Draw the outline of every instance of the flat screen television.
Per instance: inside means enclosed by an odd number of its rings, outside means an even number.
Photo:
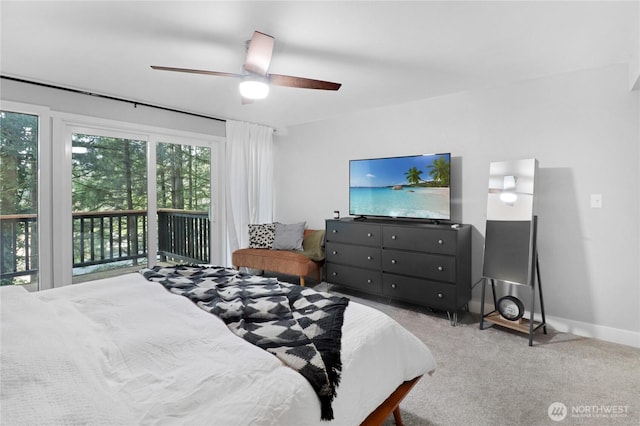
[[[442,153],[394,157],[350,160],[349,171],[349,213],[354,216],[404,218],[432,220],[450,220],[450,153]]]

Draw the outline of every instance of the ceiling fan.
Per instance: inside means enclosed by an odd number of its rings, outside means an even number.
[[[337,91],[341,87],[340,83],[331,82],[307,78],[268,73],[274,45],[274,37],[255,30],[252,37],[247,43],[247,54],[242,74],[213,71],[159,66],[150,66],[155,70],[159,70],[219,76],[228,77],[233,77],[241,79],[240,88],[243,103],[249,103],[253,100],[265,98],[268,94],[269,84],[288,87]]]

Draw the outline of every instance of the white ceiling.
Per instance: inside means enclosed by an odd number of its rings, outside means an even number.
[[[0,65],[1,74],[223,118],[231,118],[284,128],[358,110],[400,103],[482,87],[629,61],[638,44],[638,2],[586,2],[454,1],[370,2],[358,1],[342,2],[206,1],[202,2],[130,1],[112,2],[0,1],[1,34]],[[274,36],[276,41],[270,72],[339,82],[344,85],[338,92],[272,87],[268,99],[241,106],[236,79],[150,70],[150,64],[239,73],[244,60],[244,43],[255,29]]]

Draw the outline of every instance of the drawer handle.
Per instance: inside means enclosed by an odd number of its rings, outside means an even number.
[[[444,244],[444,242],[441,238],[440,240],[439,238],[438,243],[440,245]]]
[[[391,238],[392,240],[396,240],[398,238],[394,235],[392,235]]]
[[[445,269],[441,266],[438,266],[438,271],[442,271]]]
[[[332,272],[332,276],[336,276],[339,274],[336,272]]]
[[[392,264],[397,264],[397,260],[393,259],[391,261]]]
[[[395,289],[397,287],[395,283],[392,283],[391,286],[391,288]]]
[[[337,255],[338,252],[335,250],[333,250],[332,253],[333,255]]]
[[[372,260],[372,256],[367,256],[367,260]]]
[[[336,234],[334,233],[338,233],[338,230],[337,229],[333,229],[332,232],[332,233]]]
[[[444,297],[442,293],[438,293],[437,296],[439,299],[443,299]]]
[[[372,280],[371,279],[367,279],[367,283],[370,284],[372,283]]]
[[[371,233],[367,233],[367,237],[372,237],[372,234]]]

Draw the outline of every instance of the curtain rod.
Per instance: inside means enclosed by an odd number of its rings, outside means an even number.
[[[182,114],[219,121],[226,122],[225,119],[218,118],[190,112],[175,109],[151,104],[112,96],[76,89],[39,82],[13,77],[2,75],[0,75],[0,79],[5,79],[22,83],[30,84],[59,90],[106,99],[118,101],[131,104],[135,107],[139,106],[143,106]]]

